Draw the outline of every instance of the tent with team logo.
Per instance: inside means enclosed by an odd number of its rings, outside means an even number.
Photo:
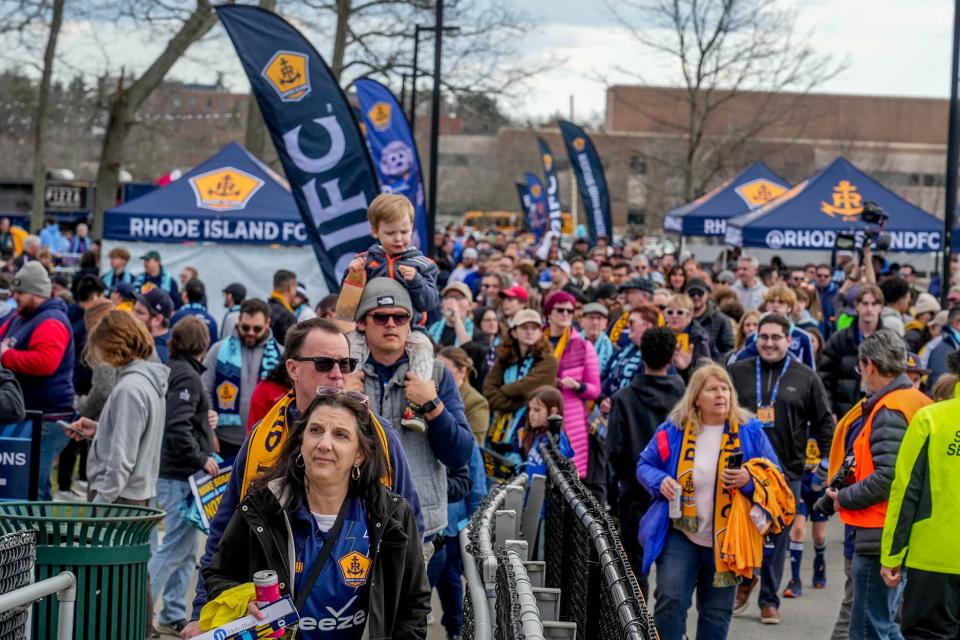
[[[138,273],[142,270],[138,257],[152,250],[160,253],[163,266],[175,278],[185,265],[196,267],[206,287],[209,311],[219,319],[223,311],[221,289],[233,282],[244,283],[250,297],[267,298],[272,290],[272,274],[279,269],[292,270],[305,285],[313,305],[328,291],[295,201],[285,180],[239,144],[232,143],[175,181],[105,212],[103,256],[120,245],[130,250],[132,258],[127,270]]]
[[[755,211],[727,220],[726,241],[731,245],[749,248],[827,250],[833,249],[838,233],[860,231],[871,227],[860,219],[864,202],[875,202],[890,216],[882,230],[891,236],[891,252],[926,253],[942,250],[942,221],[907,201],[840,156],[816,175],[791,188],[784,194]]]
[[[676,231],[687,237],[696,236],[717,236],[722,238],[725,234],[727,220],[754,210],[782,194],[790,187],[789,183],[770,169],[761,161],[757,161],[733,178],[724,182],[696,200],[669,211],[665,214],[664,227],[665,231]]]

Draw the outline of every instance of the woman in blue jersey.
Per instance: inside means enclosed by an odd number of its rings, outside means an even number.
[[[236,585],[251,581],[255,572],[270,569],[278,573],[281,593],[292,596],[300,616],[298,637],[328,640],[357,640],[365,635],[370,638],[425,638],[430,594],[413,512],[402,497],[387,490],[380,480],[387,475],[387,458],[370,422],[366,396],[322,386],[283,446],[273,469],[255,484],[227,526],[216,555],[202,572],[211,600]],[[256,605],[251,601],[248,610],[258,616]]]

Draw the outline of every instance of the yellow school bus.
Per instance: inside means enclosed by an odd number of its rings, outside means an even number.
[[[483,211],[475,210],[466,212],[463,219],[463,224],[478,229],[487,229],[492,228],[505,233],[511,233],[523,230],[522,213],[507,211]],[[562,214],[562,234],[567,235],[575,233],[572,214],[565,210]]]

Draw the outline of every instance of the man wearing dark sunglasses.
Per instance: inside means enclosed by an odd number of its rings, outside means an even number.
[[[358,332],[364,335],[369,353],[357,377],[362,380],[363,388],[355,388],[370,397],[372,410],[393,424],[400,424],[408,403],[419,405],[426,422],[426,432],[402,429],[400,435],[404,450],[411,464],[423,511],[426,541],[430,540],[446,526],[447,512],[446,467],[457,469],[467,464],[472,452],[474,440],[455,381],[443,365],[435,360],[430,379],[421,379],[412,372],[405,348],[411,329],[412,304],[408,292],[399,282],[386,278],[374,278],[367,283],[357,311],[356,324]],[[432,555],[433,544],[424,544],[425,556]]]
[[[262,300],[251,298],[242,303],[234,333],[213,344],[204,358],[205,371],[201,374],[204,386],[211,397],[211,408],[218,413],[217,437],[220,443],[220,454],[227,459],[237,454],[247,432],[251,396],[259,381],[264,379],[281,361],[283,350],[272,335],[269,305]]]
[[[327,319],[315,318],[296,325],[288,331],[286,346],[286,368],[293,385],[293,398],[288,394],[276,404],[285,406],[283,412],[271,410],[277,416],[269,416],[256,426],[244,442],[234,462],[234,469],[218,510],[212,521],[201,565],[206,565],[217,551],[224,529],[241,501],[246,486],[271,463],[260,460],[268,454],[279,452],[290,428],[313,400],[319,389],[331,387],[341,389],[348,387],[355,391],[362,386],[362,374],[352,372],[356,362],[349,357],[347,340],[336,324]],[[405,498],[414,511],[419,531],[424,531],[421,505],[411,470],[397,431],[382,418],[373,414],[384,435],[393,482],[391,489]],[[200,633],[196,621],[207,596],[200,579],[193,605],[193,620],[181,634],[181,638],[190,638]]]
[[[716,362],[721,362],[723,357],[735,347],[735,341],[732,326],[729,318],[719,310],[710,298],[711,287],[701,278],[692,278],[687,281],[685,289],[693,304],[693,317],[707,333],[711,358]]]

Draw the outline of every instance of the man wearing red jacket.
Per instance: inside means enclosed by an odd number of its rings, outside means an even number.
[[[25,264],[17,273],[12,287],[17,304],[17,312],[0,327],[0,364],[14,373],[23,391],[25,409],[43,412],[38,495],[39,500],[51,500],[51,492],[49,478],[53,461],[69,439],[56,420],[72,420],[74,392],[72,374],[74,366],[74,343],[66,305],[61,299],[51,297],[52,284],[46,270],[38,260]]]

